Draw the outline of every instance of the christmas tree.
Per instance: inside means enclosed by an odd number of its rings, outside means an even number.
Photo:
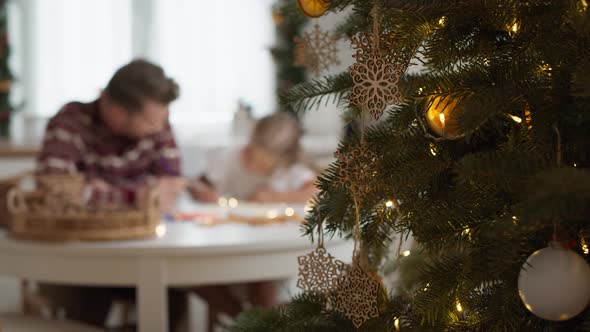
[[[282,102],[294,112],[308,111],[325,100],[337,100],[349,118],[377,117],[382,121],[341,142],[335,163],[317,180],[320,193],[304,226],[305,233],[317,242],[316,234],[354,238],[356,245],[353,264],[335,279],[333,287],[305,291],[286,306],[268,311],[255,310],[243,314],[229,331],[590,331],[588,248],[586,242],[590,232],[590,70],[590,17],[586,0],[357,0],[299,1],[304,9],[348,13],[334,32],[352,41],[356,63],[347,72],[302,83],[282,94]],[[411,280],[395,291],[380,277],[393,262],[412,274]],[[407,258],[391,248],[392,238],[411,235],[418,245]],[[379,286],[376,292],[349,282],[357,274]],[[405,69],[420,64],[424,70],[415,73]]]

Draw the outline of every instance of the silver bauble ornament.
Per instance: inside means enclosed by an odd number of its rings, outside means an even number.
[[[526,308],[540,318],[553,321],[562,321],[571,319],[584,310],[590,301],[590,268],[584,258],[572,251],[564,248],[553,242],[549,247],[538,250],[531,255],[523,266],[518,279],[519,295]]]

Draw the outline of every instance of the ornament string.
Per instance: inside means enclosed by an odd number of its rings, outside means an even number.
[[[318,248],[324,248],[324,238],[323,225],[324,219],[319,216],[320,217],[320,221],[318,225]]]
[[[557,124],[553,124],[553,128],[555,132],[556,136],[556,162],[558,167],[562,167],[562,144],[561,135],[558,127]],[[557,220],[553,220],[553,229],[552,240],[555,244],[559,241],[558,230],[558,225]]]
[[[353,236],[354,240],[353,257],[353,261],[357,259],[359,255],[360,257],[360,251],[362,251],[361,237],[360,222],[360,208],[356,195],[353,198],[353,200],[355,208],[355,223]]]

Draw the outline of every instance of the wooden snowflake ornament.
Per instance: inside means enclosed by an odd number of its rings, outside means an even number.
[[[361,144],[353,147],[347,151],[335,153],[338,161],[338,183],[343,187],[351,192],[353,196],[358,197],[371,191],[373,187],[373,180],[375,180],[377,155],[365,145]]]
[[[331,254],[327,253],[323,246],[319,246],[316,250],[304,256],[298,257],[299,267],[299,278],[296,286],[308,292],[325,293],[334,289],[336,285],[336,280],[344,274],[345,270],[345,264],[341,261],[334,258]]]
[[[331,33],[320,29],[320,25],[316,24],[311,32],[305,32],[302,37],[295,37],[295,64],[304,67],[316,76],[323,72],[333,65],[339,65],[337,42],[338,42],[338,38]]]
[[[337,283],[338,291],[336,295],[334,306],[335,310],[340,312],[350,319],[357,329],[368,320],[379,316],[378,300],[378,293],[380,286],[379,282],[373,277],[362,269],[359,264],[354,264],[346,275],[338,279]]]
[[[405,66],[392,63],[390,58],[382,55],[380,47],[369,42],[373,38],[362,36],[353,37],[352,45],[356,50],[356,63],[350,67],[349,71],[353,81],[354,85],[349,96],[349,100],[350,104],[360,107],[364,110],[368,111],[377,120],[388,106],[400,103],[402,96],[398,86],[400,78],[406,70]],[[395,47],[389,38],[382,41],[387,44],[387,47]]]

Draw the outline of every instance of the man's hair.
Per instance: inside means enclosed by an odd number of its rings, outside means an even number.
[[[109,82],[105,90],[106,93],[111,100],[121,105],[129,112],[140,112],[146,100],[149,100],[167,105],[179,97],[179,88],[177,83],[172,79],[167,77],[161,67],[145,60],[139,59],[131,62],[117,70]]]

